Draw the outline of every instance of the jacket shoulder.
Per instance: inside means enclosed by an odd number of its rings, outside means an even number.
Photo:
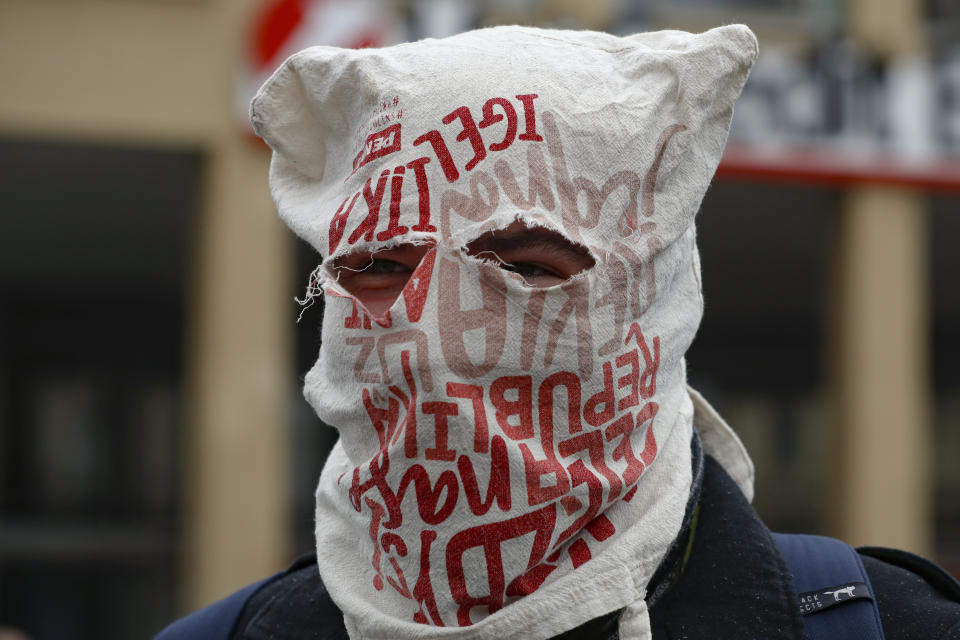
[[[922,638],[933,640],[960,640],[960,584],[942,568],[928,560],[904,551],[879,547],[863,547],[858,549],[876,598],[882,623],[887,640]]]
[[[341,613],[331,600],[320,578],[315,558],[312,554],[300,558],[287,570],[249,585],[225,598],[172,623],[157,635],[153,640],[296,640],[302,638],[317,640],[348,640]]]
[[[223,599],[196,611],[172,623],[155,636],[154,640],[191,640],[195,639],[214,640],[227,640],[241,612],[248,601],[259,589],[277,576],[274,576],[251,584]]]
[[[248,600],[230,636],[231,640],[298,640],[302,639],[321,640],[349,640],[342,613],[329,596],[320,576],[315,557],[311,554],[300,559],[288,570],[263,586]]]

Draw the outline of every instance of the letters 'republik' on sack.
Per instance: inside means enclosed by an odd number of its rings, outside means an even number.
[[[321,352],[305,383],[305,395],[321,418],[341,436],[324,469],[317,492],[317,547],[320,572],[353,637],[456,637],[448,627],[467,627],[472,637],[548,637],[600,614],[643,601],[643,589],[679,529],[691,482],[692,404],[685,385],[684,356],[703,313],[693,219],[721,155],[736,98],[756,55],[756,40],[746,27],[731,25],[698,35],[665,31],[628,37],[504,27],[376,50],[308,49],[290,58],[263,87],[251,105],[254,127],[273,149],[270,186],[282,218],[320,253],[319,285],[326,296]],[[517,223],[552,230],[588,251],[594,266],[556,286],[530,287],[522,278],[464,250],[472,240]],[[373,313],[336,281],[336,262],[350,254],[404,243],[430,245],[403,291],[385,314]],[[591,584],[591,598],[569,598],[574,583]]]

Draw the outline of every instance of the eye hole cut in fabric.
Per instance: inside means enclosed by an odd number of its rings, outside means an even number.
[[[418,243],[404,243],[370,249],[361,249],[336,258],[329,265],[329,275],[343,290],[358,301],[376,318],[382,318],[401,294],[416,271],[422,268],[431,270],[435,254],[433,242],[426,241]]]
[[[569,240],[562,234],[544,226],[529,226],[523,221],[518,219],[503,228],[488,231],[468,243],[465,248],[465,254],[494,264],[504,270],[518,275],[525,285],[535,288],[543,288],[558,285],[594,267],[595,261],[586,248]]]
[[[561,233],[540,225],[527,225],[524,221],[515,220],[506,226],[487,231],[467,243],[461,250],[466,257],[478,259],[515,275],[523,285],[533,288],[545,288],[561,284],[593,268],[595,261],[586,248],[569,240]],[[305,299],[301,304],[307,305],[312,298],[321,293],[320,278],[324,276],[332,279],[341,289],[359,302],[376,318],[382,318],[402,293],[413,275],[426,260],[432,268],[434,242],[426,240],[422,242],[397,244],[369,249],[364,248],[336,258],[329,262],[325,273],[316,271],[311,276]]]

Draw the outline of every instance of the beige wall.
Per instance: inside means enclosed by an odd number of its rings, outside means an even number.
[[[869,544],[896,547],[927,555],[932,551],[933,537],[931,434],[932,393],[929,372],[930,319],[929,306],[930,275],[927,268],[929,219],[924,194],[911,189],[866,185],[848,190],[834,230],[834,266],[828,285],[834,296],[829,359],[833,368],[829,377],[833,401],[833,453],[827,519],[831,532],[855,545]],[[850,35],[860,47],[873,53],[889,64],[901,57],[924,55],[922,0],[886,0],[881,12],[871,0],[851,0],[847,6]]]
[[[231,96],[230,76],[237,39],[231,36],[227,9],[220,3],[177,4],[142,2],[70,2],[3,0],[0,4],[0,42],[5,53],[0,58],[0,130],[4,133],[122,141],[136,144],[201,145],[233,132],[229,109]]]
[[[873,186],[849,190],[833,230],[835,261],[830,275],[833,298],[830,387],[835,415],[832,425],[830,479],[826,502],[829,532],[855,545],[880,545],[901,548],[928,555],[932,549],[932,468],[930,464],[931,382],[929,376],[929,274],[927,268],[928,220],[924,198],[905,189]]]
[[[189,406],[185,432],[184,528],[182,537],[183,609],[193,609],[282,567],[287,560],[287,403],[290,387],[292,313],[288,298],[290,239],[274,213],[266,183],[269,156],[264,148],[249,141],[234,118],[233,76],[255,0],[158,2],[1,0],[0,13],[0,136],[197,150],[204,158],[200,205],[193,226],[186,360]]]

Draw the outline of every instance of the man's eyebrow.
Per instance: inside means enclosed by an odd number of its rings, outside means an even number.
[[[469,254],[475,254],[487,251],[508,251],[520,249],[532,249],[556,251],[562,252],[567,257],[577,260],[587,260],[592,267],[594,261],[587,248],[571,241],[561,234],[552,230],[541,228],[535,228],[515,231],[499,232],[495,231],[489,232],[469,242],[466,247]]]

